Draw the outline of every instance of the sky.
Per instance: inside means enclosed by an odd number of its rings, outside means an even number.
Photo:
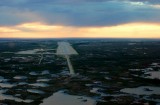
[[[1,0],[0,5],[0,38],[160,38],[160,0]]]

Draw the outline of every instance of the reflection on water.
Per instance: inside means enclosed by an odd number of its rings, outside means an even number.
[[[27,77],[25,76],[16,76],[12,78],[16,79],[27,79]]]
[[[150,75],[145,77],[145,78],[154,79],[160,79],[160,71],[149,71],[151,72],[147,72],[144,74],[148,74]]]
[[[11,95],[8,95],[4,94],[7,90],[8,89],[3,89],[1,90],[0,91],[0,100],[4,100],[8,99],[9,100],[13,100],[17,102],[22,102],[29,103],[34,101],[32,100],[25,100],[15,97]]]
[[[37,82],[47,82],[51,80],[52,79],[38,79]]]
[[[47,70],[44,70],[44,72],[43,70],[41,74],[44,75],[50,74],[51,73]]]
[[[29,73],[29,74],[34,76],[39,75],[39,74],[33,71]]]
[[[45,83],[32,83],[34,84],[29,84],[29,85],[37,87],[48,87],[49,85]]]
[[[92,93],[99,94],[102,96],[106,96],[106,94],[102,92],[104,90],[100,88],[93,88],[89,91]]]
[[[27,85],[29,83],[25,82],[19,82],[18,85]]]
[[[4,77],[0,76],[0,82],[5,82],[9,81],[9,79],[5,79]]]
[[[32,50],[20,51],[15,54],[35,54],[39,51],[41,51],[41,49],[34,49]]]
[[[5,82],[6,83],[0,83],[0,87],[5,88],[11,88],[17,86],[16,84],[13,84]]]
[[[65,91],[59,91],[53,94],[53,95],[48,98],[43,100],[43,103],[39,104],[41,105],[52,105],[54,103],[56,105],[96,105],[96,100],[93,99],[88,97],[82,96],[69,95],[65,93],[63,92]]]
[[[27,89],[27,91],[31,93],[44,94],[46,92],[40,91],[42,90],[32,89]]]
[[[126,93],[132,94],[143,95],[147,95],[158,94],[156,95],[160,94],[160,87],[146,86],[139,86],[141,87],[133,88],[125,88],[119,91]]]

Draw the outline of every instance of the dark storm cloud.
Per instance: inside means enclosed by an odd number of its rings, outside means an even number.
[[[132,22],[160,22],[160,13],[159,15],[160,8],[155,8],[154,5],[160,3],[160,1],[158,0],[4,0],[0,2],[0,25],[14,25],[23,23],[28,22],[41,22],[49,24],[55,24],[73,26],[109,26],[127,23]],[[143,2],[146,4],[137,3],[135,2]],[[132,2],[134,1],[135,3]]]
[[[53,20],[55,19],[55,20],[59,20],[59,19],[64,21],[65,25],[85,26],[99,26],[112,25],[116,25],[131,22],[141,21],[148,22],[146,21],[155,22],[160,22],[160,16],[159,11],[160,9],[144,6],[131,5],[130,3],[112,2],[91,3],[89,1],[89,3],[74,5],[64,5],[61,7],[58,6],[55,8],[50,9],[55,12],[56,16],[52,15],[52,13],[48,20],[47,18],[48,23],[52,23],[57,22]],[[57,15],[57,18],[55,18],[56,17]],[[53,18],[53,19],[49,19],[52,18]]]

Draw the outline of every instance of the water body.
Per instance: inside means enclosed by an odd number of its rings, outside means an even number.
[[[144,78],[153,79],[160,79],[160,71],[149,71],[151,72],[147,72],[144,74],[149,74],[149,76],[145,76]]]
[[[29,73],[30,75],[34,76],[39,75],[39,74],[33,71]]]
[[[7,100],[5,99],[10,100],[12,100],[17,102],[21,102],[30,103],[34,101],[32,100],[27,99],[25,100],[21,99],[13,96],[12,95],[8,95],[4,94],[7,90],[8,89],[2,89],[4,90],[0,90],[0,100]]]
[[[159,95],[160,93],[160,87],[148,86],[139,86],[141,87],[131,88],[126,88],[119,90],[122,92],[131,94],[142,95],[150,95],[155,94]]]
[[[102,96],[106,96],[106,94],[100,91],[104,89],[98,88],[93,88],[89,91],[92,93],[99,94]]]
[[[12,84],[7,82],[3,83],[0,83],[0,87],[3,88],[11,88],[17,86],[16,84]]]
[[[20,51],[15,54],[35,54],[39,51],[42,51],[42,49],[34,49],[32,50]]]
[[[52,79],[39,79],[35,81],[39,82],[47,82],[51,80]]]
[[[25,76],[16,76],[12,78],[22,80],[24,79],[27,79],[27,77]]]
[[[27,89],[28,92],[33,93],[40,94],[44,94],[46,92],[40,91],[42,90],[32,89]]]
[[[46,75],[51,73],[47,70],[43,70],[45,71],[42,71],[41,75]]]
[[[41,87],[48,87],[49,85],[45,83],[32,83],[34,84],[29,84],[30,86]]]
[[[53,105],[53,103],[56,105],[96,105],[96,100],[92,99],[93,98],[83,96],[69,95],[65,93],[63,92],[65,91],[59,91],[55,93],[51,96],[50,97],[43,100],[43,103],[39,104],[42,105]]]
[[[4,77],[0,76],[0,82],[6,82],[10,79],[5,79]]]

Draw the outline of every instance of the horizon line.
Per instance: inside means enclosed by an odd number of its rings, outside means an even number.
[[[47,38],[33,38],[25,37],[27,38],[19,37],[14,37],[10,38],[6,37],[4,37],[0,38],[1,39],[147,39],[160,40],[160,38],[144,38],[146,37],[142,38],[138,38],[132,37],[129,38],[125,37],[127,38],[123,37],[125,38],[121,37],[116,37],[118,38],[112,37],[61,37],[57,38],[59,37],[53,38],[55,37]]]

